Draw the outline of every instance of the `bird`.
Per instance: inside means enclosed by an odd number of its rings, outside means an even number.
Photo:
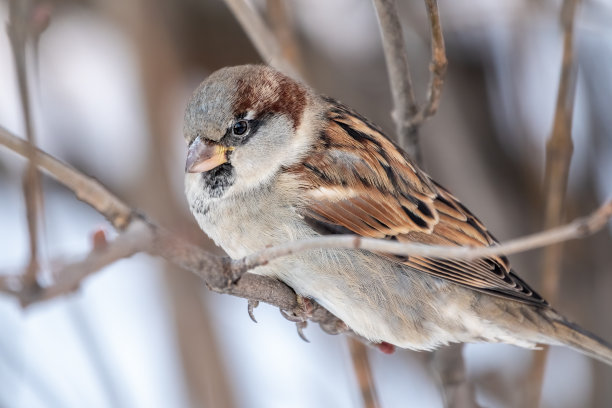
[[[194,92],[185,109],[183,133],[188,147],[185,171],[185,192],[190,210],[202,230],[233,259],[239,259],[270,246],[329,234],[354,234],[358,236],[432,245],[487,247],[498,243],[481,221],[452,194],[423,171],[377,125],[335,99],[321,95],[308,86],[266,65],[244,65],[223,68],[210,74]],[[533,349],[543,344],[567,346],[612,366],[612,346],[559,314],[556,310],[513,271],[506,256],[490,256],[469,260],[405,256],[354,249],[316,249],[276,259],[249,272],[280,280],[292,288],[300,298],[314,300],[344,322],[354,332],[372,342],[416,350],[433,350],[452,343],[505,343]]]

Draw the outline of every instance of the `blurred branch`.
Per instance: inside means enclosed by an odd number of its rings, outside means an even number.
[[[353,338],[349,338],[348,343],[354,370],[357,379],[363,402],[363,406],[366,408],[379,408],[380,406],[374,382],[370,363],[367,355],[368,351],[367,347],[362,343]]]
[[[571,134],[576,85],[576,75],[577,67],[574,54],[574,23],[579,0],[565,0],[562,6],[560,19],[563,30],[563,53],[555,113],[552,132],[547,142],[546,155],[546,166],[544,184],[546,205],[545,212],[545,228],[552,228],[563,223],[566,191],[573,148],[573,144]],[[558,244],[548,248],[544,253],[543,260],[543,296],[553,304],[557,296],[562,258],[562,245]],[[532,365],[529,382],[531,388],[529,406],[539,406],[548,347],[544,347],[542,351],[536,352]]]
[[[121,230],[125,229],[129,223],[132,216],[132,211],[130,207],[107,190],[103,185],[78,171],[47,154],[35,148],[35,156],[37,165],[55,179],[59,181],[75,193],[80,200],[87,203],[92,206],[95,210],[104,215],[107,219],[116,229]],[[0,143],[20,155],[27,157],[29,147],[27,142],[14,135],[4,128],[0,127]]]
[[[23,306],[27,306],[34,303],[58,297],[67,295],[79,289],[80,283],[86,278],[101,269],[119,260],[147,250],[151,244],[151,235],[142,223],[132,222],[124,232],[120,234],[115,240],[109,243],[102,248],[94,248],[85,258],[80,261],[66,265],[54,272],[54,282],[47,286],[33,286],[22,276],[2,276],[0,280],[0,290],[17,296]]]
[[[26,155],[29,161],[23,180],[23,189],[25,198],[30,250],[30,259],[23,278],[28,281],[29,287],[37,284],[37,273],[39,262],[38,256],[39,252],[38,243],[39,225],[42,195],[42,190],[35,155],[35,140],[31,110],[26,62],[26,46],[30,38],[38,38],[33,36],[31,31],[30,17],[34,9],[32,0],[10,0],[9,5],[9,21],[7,25],[7,31],[13,53],[25,127],[25,133],[28,144]]]
[[[136,251],[138,246],[152,254],[161,256],[167,260],[200,276],[211,290],[257,301],[262,301],[285,310],[298,312],[301,308],[292,289],[278,280],[245,272],[257,266],[265,264],[279,257],[310,249],[325,248],[349,248],[408,255],[469,258],[502,253],[512,253],[569,239],[587,236],[602,228],[612,216],[612,201],[608,202],[589,217],[577,220],[567,225],[493,247],[480,248],[432,246],[395,243],[383,240],[361,238],[357,236],[325,236],[307,240],[296,241],[285,245],[269,248],[238,260],[216,256],[176,236],[163,228],[156,225],[137,213],[98,182],[36,148],[37,164],[41,169],[73,191],[80,200],[90,205],[107,218],[115,228],[134,241],[135,233],[139,242],[124,252],[127,256],[130,251]],[[326,332],[335,333],[346,331],[345,325],[324,308],[313,302],[312,321],[319,323]],[[27,143],[0,126],[0,144],[25,157],[27,150]],[[0,283],[10,283],[5,280]]]
[[[75,169],[36,148],[36,158],[38,166],[55,179],[73,191],[80,200],[90,205],[100,213],[119,231],[124,233],[134,245],[130,250],[135,251],[139,248],[164,258],[170,262],[194,273],[202,279],[211,290],[257,301],[262,301],[287,311],[299,311],[301,307],[298,303],[295,293],[290,287],[275,279],[248,273],[235,277],[236,268],[230,259],[214,255],[195,246],[147,220],[110,192],[97,181],[84,175]],[[313,306],[310,320],[321,325],[322,329],[328,333],[333,334],[347,331],[346,325],[324,308],[312,301]],[[1,290],[15,295],[29,304],[42,300],[31,288],[22,287],[17,277],[3,277],[0,281]],[[0,144],[23,156],[27,155],[27,143],[0,126]],[[63,288],[74,287],[79,283],[69,278],[64,284],[63,277],[58,276],[55,284],[57,288],[52,287],[38,289],[46,293],[53,293],[58,296],[66,292]],[[106,250],[103,255],[96,255],[102,258],[96,265],[87,267],[90,271],[94,266],[103,267],[114,251]],[[124,252],[128,257],[129,251]]]
[[[282,50],[272,31],[266,25],[262,17],[253,7],[249,0],[225,0],[225,2],[230,9],[257,50],[264,62],[295,78],[299,78],[299,74],[294,66],[284,58]]]
[[[450,408],[478,408],[481,406],[477,403],[473,385],[468,382],[462,353],[463,345],[456,343],[439,349],[432,353],[432,360],[431,365],[434,370],[443,393],[445,407]]]
[[[285,0],[266,0],[266,6],[267,16],[275,36],[280,44],[281,54],[284,59],[299,73],[303,76],[303,66],[300,51],[293,27],[293,22],[288,12]]]
[[[420,151],[417,130],[408,126],[412,117],[418,113],[418,107],[414,93],[404,38],[395,0],[373,0],[378,18],[381,32],[384,52],[394,105],[392,116],[396,124],[396,131],[398,140],[401,146],[409,153],[411,157],[420,162]]]
[[[396,124],[396,132],[400,144],[418,164],[422,163],[418,137],[418,131],[423,122],[435,113],[439,105],[447,64],[444,41],[437,4],[437,0],[425,0],[430,24],[431,38],[432,60],[430,66],[430,81],[428,89],[428,101],[419,109],[414,93],[405,42],[395,0],[373,0],[378,17],[382,36],[385,57],[394,104],[393,117]]]

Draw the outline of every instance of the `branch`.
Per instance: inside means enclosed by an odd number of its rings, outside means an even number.
[[[34,153],[35,139],[32,118],[26,63],[26,48],[30,34],[30,15],[33,10],[32,2],[27,0],[10,0],[9,5],[9,21],[7,25],[7,30],[14,59],[25,127],[25,133],[28,143],[26,154],[29,160],[23,181],[23,188],[25,199],[30,251],[30,260],[23,278],[28,281],[28,285],[35,285],[37,281],[36,275],[39,263],[38,256],[39,213],[42,209],[41,203],[42,197],[42,190]]]
[[[563,220],[564,206],[571,159],[573,151],[573,143],[571,135],[574,103],[576,86],[576,75],[577,67],[574,60],[573,40],[574,18],[579,0],[565,0],[562,9],[561,19],[564,30],[564,44],[560,80],[552,132],[547,142],[545,179],[544,183],[546,200],[545,219],[545,228],[550,228],[561,224]],[[550,247],[545,253],[545,261],[543,285],[543,294],[554,302],[558,288],[561,247]]]
[[[555,227],[563,222],[565,198],[573,145],[571,134],[576,85],[576,76],[577,66],[575,61],[573,45],[574,39],[574,24],[579,0],[565,0],[562,6],[560,19],[564,32],[562,62],[553,128],[547,143],[545,176],[544,185],[546,203],[545,214],[545,228]],[[544,297],[553,303],[557,296],[562,257],[562,244],[548,247],[544,254],[543,261],[542,290]],[[541,352],[536,353],[529,376],[530,392],[528,393],[529,405],[535,406],[539,405],[547,355],[548,347],[544,347]]]
[[[274,35],[278,42],[283,59],[294,68],[296,72],[303,74],[304,71],[300,51],[293,27],[293,22],[288,12],[285,0],[266,0],[266,8],[267,16]]]
[[[264,62],[295,78],[299,78],[299,75],[295,67],[293,66],[284,58],[282,50],[276,38],[270,29],[266,25],[260,14],[254,9],[252,4],[247,0],[225,0],[226,4],[237,19],[244,31],[255,47]]]
[[[73,191],[80,200],[90,205],[103,215],[118,231],[137,230],[140,240],[147,243],[142,249],[146,247],[150,253],[161,256],[170,262],[194,273],[201,278],[211,290],[257,301],[262,301],[285,310],[292,311],[300,308],[293,290],[280,281],[262,276],[248,273],[244,273],[236,283],[233,279],[231,263],[229,259],[213,255],[159,227],[138,214],[98,182],[46,153],[36,149],[35,153],[38,166],[49,175]],[[319,324],[324,331],[333,334],[348,331],[344,323],[318,304],[314,302],[311,321]],[[20,280],[13,277],[3,277],[0,281],[0,288],[21,298],[22,296],[33,302],[43,300],[42,296],[35,296],[31,294],[19,294],[20,290],[27,292],[32,289],[23,287]],[[0,126],[0,144],[23,156],[27,154],[27,143]],[[58,288],[39,288],[45,293],[57,296],[66,293],[68,287],[74,288],[79,285],[74,278],[65,279],[58,276],[56,283]],[[92,265],[82,279],[89,275],[95,269]],[[101,260],[96,265],[102,268],[105,264]],[[102,258],[107,261],[111,255],[105,254]],[[125,239],[133,237],[131,231]],[[50,299],[51,295],[43,298]]]
[[[368,356],[368,350],[363,343],[349,337],[348,341],[349,349],[354,370],[362,398],[364,408],[380,408],[380,405],[373,378],[371,367]]]
[[[394,104],[392,116],[396,124],[397,137],[401,145],[417,163],[421,164],[421,155],[418,137],[418,131],[423,122],[435,113],[439,105],[447,64],[443,35],[437,5],[437,0],[425,0],[430,23],[432,60],[430,64],[430,80],[428,90],[428,101],[419,109],[414,93],[405,42],[396,6],[395,0],[373,0],[380,26],[385,57]]]
[[[434,370],[434,374],[438,377],[438,381],[444,397],[444,406],[447,408],[479,408],[480,406],[476,401],[475,391],[473,385],[468,382],[462,353],[463,345],[460,343],[454,343],[433,352],[431,365]]]
[[[436,113],[440,102],[448,62],[446,56],[444,40],[439,15],[437,4],[437,0],[425,0],[430,23],[431,39],[431,47],[432,59],[429,67],[430,73],[430,79],[428,87],[428,92],[427,101],[410,121],[410,127],[416,128],[420,127],[425,120]]]
[[[506,242],[498,245],[487,247],[456,247],[394,242],[386,240],[347,235],[323,236],[290,242],[262,250],[238,260],[232,260],[215,256],[177,237],[165,230],[146,220],[95,180],[86,176],[49,155],[37,149],[36,154],[39,167],[73,191],[79,199],[90,205],[103,215],[119,230],[125,230],[134,219],[140,219],[148,224],[154,235],[154,251],[170,261],[189,270],[195,271],[215,290],[228,294],[232,282],[238,281],[246,271],[266,264],[277,258],[309,250],[334,248],[359,249],[399,255],[441,258],[471,259],[495,255],[518,253],[572,239],[583,238],[596,232],[603,228],[612,216],[612,199],[606,203],[588,217],[580,218],[566,225]],[[19,154],[25,155],[26,143],[0,126],[0,143]],[[214,268],[224,270],[221,275]],[[253,297],[254,300],[266,300]]]
[[[2,277],[4,282],[0,283],[0,290],[18,297],[23,307],[34,303],[70,294],[78,289],[83,280],[99,270],[119,260],[147,250],[151,243],[151,237],[141,222],[133,223],[113,241],[102,248],[95,248],[82,260],[62,267],[53,273],[54,281],[51,285],[33,287],[24,282],[23,277]]]
[[[80,200],[90,205],[103,215],[120,231],[125,231],[133,222],[144,223],[150,236],[140,236],[146,242],[151,242],[149,252],[163,257],[170,262],[189,270],[201,277],[211,290],[271,304],[285,310],[293,310],[299,307],[292,289],[276,280],[244,272],[265,264],[277,258],[312,249],[335,248],[361,249],[384,253],[412,256],[421,256],[470,259],[497,254],[511,254],[567,240],[585,237],[601,229],[612,216],[612,201],[608,202],[588,217],[579,219],[567,225],[507,242],[496,246],[477,248],[463,247],[429,246],[421,244],[400,243],[348,235],[326,236],[292,242],[263,250],[239,260],[216,256],[189,243],[144,218],[111,193],[97,181],[84,175],[75,169],[36,148],[36,156],[38,167],[73,191]],[[0,144],[21,155],[26,156],[27,143],[0,126]],[[334,331],[334,325],[339,325],[338,321],[326,320],[331,314],[315,304],[315,321],[329,323],[328,331]]]
[[[36,149],[35,159],[39,167],[52,177],[60,182],[73,191],[80,200],[90,205],[106,218],[113,226],[119,230],[125,229],[129,223],[132,213],[132,209],[111,193],[102,185],[98,182],[56,159],[41,150]],[[25,157],[28,157],[28,143],[19,138],[0,126],[0,143],[15,152]]]
[[[374,0],[374,4],[378,18],[380,27],[386,64],[388,72],[394,107],[392,116],[396,124],[396,132],[399,143],[416,161],[420,163],[420,154],[418,142],[418,135],[414,128],[409,128],[410,119],[418,113],[418,107],[414,93],[403,33],[396,6],[395,0]]]
[[[381,253],[409,256],[431,257],[435,258],[472,259],[497,255],[506,255],[523,252],[573,239],[583,238],[601,230],[612,217],[612,199],[603,205],[589,216],[577,219],[566,225],[512,240],[497,245],[486,247],[464,247],[429,245],[413,243],[402,243],[382,239],[364,238],[353,235],[342,235],[322,236],[290,242],[261,250],[241,259],[232,261],[233,276],[238,277],[243,272],[258,266],[262,266],[279,257],[296,254],[308,250],[337,248],[366,250]]]

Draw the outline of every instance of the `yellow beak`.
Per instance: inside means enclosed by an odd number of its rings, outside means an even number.
[[[192,173],[200,173],[209,171],[227,162],[227,152],[233,150],[233,147],[227,147],[217,143],[207,141],[203,141],[198,137],[189,147],[186,161],[185,172]]]

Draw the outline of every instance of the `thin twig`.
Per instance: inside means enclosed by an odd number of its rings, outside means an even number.
[[[410,120],[418,113],[418,107],[414,93],[404,38],[395,0],[373,0],[379,22],[385,58],[393,100],[393,108],[392,116],[396,125],[396,132],[399,143],[419,164],[420,161],[420,151],[417,130],[409,127]]]
[[[147,251],[151,243],[151,235],[143,223],[131,223],[129,227],[114,240],[101,249],[93,249],[83,260],[66,265],[54,272],[54,281],[51,285],[32,288],[20,277],[2,277],[6,280],[11,279],[10,285],[0,286],[0,290],[10,293],[18,297],[23,306],[66,295],[71,293],[78,289],[82,281],[92,274],[120,259],[128,257],[140,252]]]
[[[400,144],[420,166],[422,161],[418,133],[420,127],[425,120],[435,114],[439,106],[447,65],[447,61],[441,24],[436,0],[425,0],[430,24],[431,42],[431,48],[430,79],[428,89],[427,101],[419,108],[414,93],[405,43],[396,5],[395,0],[373,0],[379,21],[394,107],[392,115],[396,126],[396,132]]]
[[[545,218],[545,228],[550,228],[560,225],[563,221],[565,198],[571,158],[573,151],[573,143],[571,134],[576,85],[576,76],[577,66],[574,56],[573,44],[574,18],[579,0],[564,0],[561,19],[564,29],[564,41],[562,65],[553,128],[550,137],[547,142],[546,161],[546,168],[544,185],[546,201]],[[545,253],[543,285],[543,292],[547,298],[554,302],[558,289],[561,254],[561,246],[555,246],[548,249]]]
[[[432,56],[429,68],[430,72],[430,79],[428,87],[428,91],[427,100],[417,113],[410,121],[410,127],[415,128],[419,128],[426,119],[432,116],[436,113],[439,106],[443,86],[448,62],[447,61],[443,34],[437,4],[437,0],[425,0],[430,23],[431,39],[431,50]]]
[[[283,59],[295,69],[299,73],[303,76],[303,69],[302,58],[293,26],[293,22],[287,8],[286,0],[266,0],[266,10],[269,22],[274,34],[278,41]]]
[[[132,209],[118,198],[111,193],[101,184],[83,174],[77,170],[54,158],[46,153],[36,149],[35,160],[40,168],[74,192],[79,199],[89,204],[106,217],[109,222],[117,229],[122,230],[127,226],[132,215]],[[0,144],[21,155],[27,157],[28,155],[28,143],[0,126]]]
[[[437,258],[472,259],[497,255],[506,255],[523,252],[534,249],[573,239],[583,238],[596,232],[603,228],[612,217],[612,199],[603,205],[589,216],[577,219],[566,225],[512,240],[494,246],[484,247],[457,247],[395,242],[383,239],[365,238],[353,235],[343,235],[323,236],[289,242],[259,251],[239,260],[233,261],[235,273],[239,275],[242,271],[266,264],[279,257],[295,254],[309,250],[337,248],[369,250],[375,252],[409,256],[417,256]]]
[[[362,342],[350,337],[347,340],[348,344],[354,371],[356,376],[362,398],[364,408],[379,408],[380,405],[373,378],[372,371],[368,356],[368,349]]]
[[[32,9],[32,0],[10,0],[9,5],[9,22],[6,26],[13,53],[25,127],[25,134],[29,145],[25,155],[29,158],[28,166],[25,172],[23,182],[23,189],[25,198],[30,250],[30,260],[23,277],[31,287],[37,284],[36,274],[39,266],[39,251],[38,244],[40,213],[42,209],[41,201],[42,197],[42,191],[34,151],[36,142],[32,120],[26,61],[26,48],[30,35],[29,30],[30,26],[29,15]]]
[[[248,0],[224,0],[257,50],[264,62],[295,78],[299,78],[298,72],[283,56],[282,50],[277,40],[272,32],[266,25],[262,17]]]
[[[576,85],[577,64],[575,60],[574,45],[574,26],[579,0],[565,0],[562,6],[560,18],[564,33],[563,40],[563,53],[554,121],[551,134],[547,142],[546,159],[546,167],[544,185],[546,205],[545,212],[545,228],[551,228],[559,225],[563,222],[566,191],[573,146],[571,134]],[[562,257],[562,246],[560,243],[546,249],[543,258],[542,292],[545,298],[554,303],[557,296]],[[540,401],[548,347],[544,347],[542,351],[536,352],[529,377],[530,391],[528,395],[530,406],[538,406]]]
[[[455,343],[439,349],[432,353],[432,361],[431,365],[434,370],[434,374],[438,377],[438,383],[442,389],[446,408],[479,408],[480,406],[476,401],[474,386],[468,382],[462,352],[463,344],[459,343]]]

